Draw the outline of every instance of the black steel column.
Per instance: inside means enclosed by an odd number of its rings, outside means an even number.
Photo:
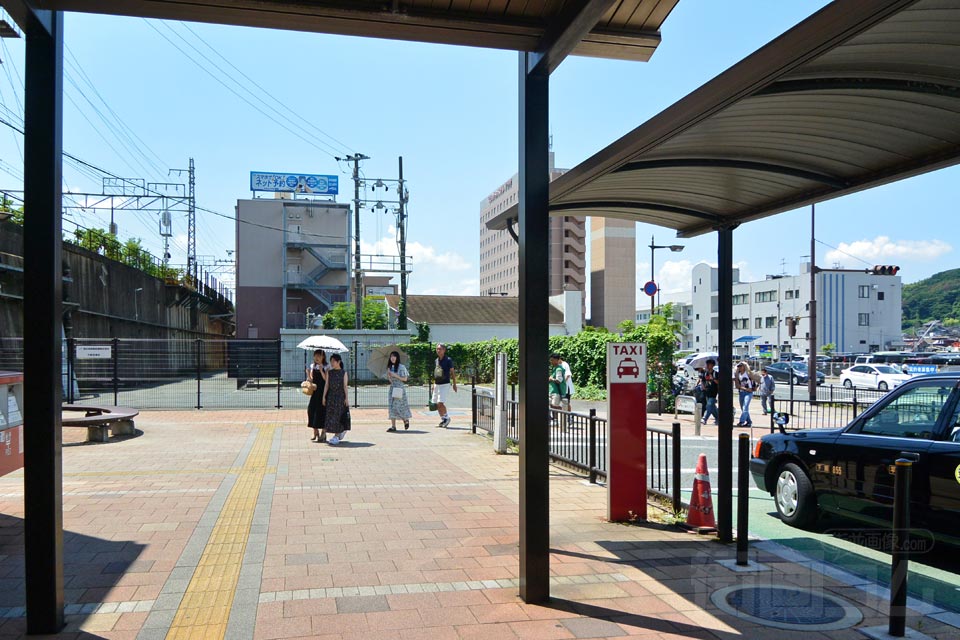
[[[732,311],[733,259],[733,227],[725,227],[718,230],[718,372],[719,381],[718,408],[719,412],[717,477],[718,503],[717,518],[719,537],[722,542],[732,542],[732,511],[733,507],[732,488],[733,445],[732,441],[734,412],[732,393],[733,360]]]
[[[62,322],[61,198],[63,15],[58,12],[28,10],[25,61],[24,209],[24,280],[32,284],[25,288],[23,315],[31,320],[24,324],[24,428],[25,579],[28,634],[52,634],[61,630],[64,623],[61,436]]]
[[[549,600],[549,498],[548,383],[545,375],[548,352],[548,200],[549,178],[548,153],[548,103],[549,73],[541,67],[529,72],[532,53],[519,53],[519,372],[520,496],[520,596],[526,603],[541,603]]]

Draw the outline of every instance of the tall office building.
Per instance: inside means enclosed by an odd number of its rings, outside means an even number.
[[[636,311],[636,237],[634,222],[610,218],[592,217],[590,243],[591,249],[590,272],[591,291],[590,298],[590,324],[598,327],[602,326],[613,331],[621,321],[634,319]]]
[[[504,210],[517,203],[519,191],[518,174],[509,179],[482,201],[480,217],[480,295],[499,295],[518,296],[519,265],[518,245],[507,230],[494,231],[487,228],[486,223]],[[570,216],[550,217],[549,246],[550,265],[549,269],[550,285],[549,295],[557,295],[565,291],[579,291],[585,295],[585,218]],[[549,164],[551,182],[567,170],[554,168],[554,153],[550,152]]]

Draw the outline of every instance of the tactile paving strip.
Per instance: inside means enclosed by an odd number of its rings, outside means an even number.
[[[191,580],[184,594],[166,638],[173,640],[192,638],[220,639],[224,638],[259,492],[267,467],[271,446],[277,425],[260,426],[255,442],[223,507]]]

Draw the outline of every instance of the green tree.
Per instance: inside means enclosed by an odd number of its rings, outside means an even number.
[[[331,310],[323,316],[322,325],[324,329],[355,329],[356,306],[351,302],[341,302],[335,304]],[[388,319],[386,306],[381,299],[368,297],[364,299],[361,312],[363,329],[380,330],[388,328]]]
[[[830,356],[834,353],[836,349],[836,345],[833,343],[827,343],[821,346],[821,351],[825,356]]]

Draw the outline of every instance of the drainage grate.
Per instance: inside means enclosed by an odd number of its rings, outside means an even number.
[[[728,614],[764,625],[783,629],[821,631],[848,628],[862,621],[862,613],[855,607],[837,597],[819,590],[813,590],[794,587],[760,586],[734,586],[722,589],[714,593],[711,599],[716,606]]]

